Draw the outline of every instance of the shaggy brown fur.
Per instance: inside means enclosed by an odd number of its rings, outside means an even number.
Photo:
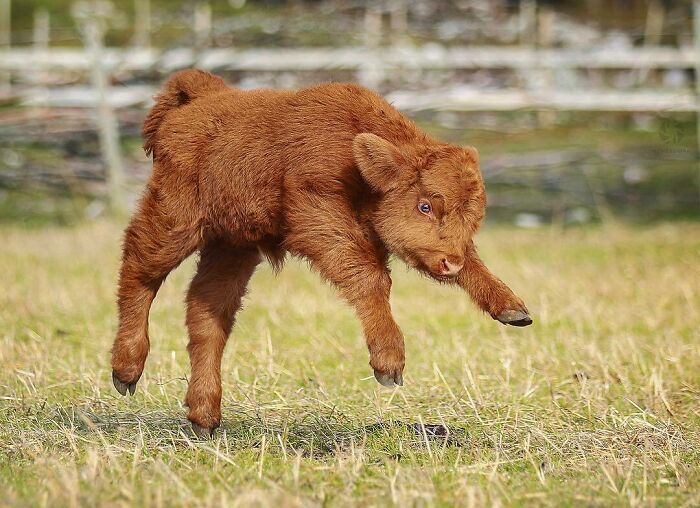
[[[221,355],[250,278],[263,255],[279,270],[287,252],[308,259],[356,310],[362,323],[375,376],[385,386],[402,385],[405,341],[388,305],[391,282],[387,262],[390,253],[437,280],[461,285],[481,309],[504,323],[522,326],[532,322],[522,301],[482,264],[471,241],[484,216],[485,196],[476,149],[445,144],[428,136],[378,95],[358,85],[329,83],[295,91],[258,90],[244,91],[229,88],[220,78],[195,69],[177,73],[166,83],[144,125],[145,150],[153,156],[153,171],[138,210],[126,229],[118,298],[119,326],[112,353],[113,380],[120,393],[134,392],[149,351],[148,316],[151,303],[166,275],[190,254],[199,250],[201,258],[187,296],[187,321],[192,372],[186,399],[190,419],[198,433],[207,435],[220,424],[221,385],[220,380]]]

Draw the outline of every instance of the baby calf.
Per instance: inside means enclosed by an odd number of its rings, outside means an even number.
[[[250,277],[264,256],[279,270],[287,252],[307,259],[356,310],[363,327],[375,377],[384,387],[403,384],[404,338],[392,316],[389,300],[391,282],[387,262],[391,253],[437,281],[462,286],[480,308],[502,323],[524,327],[532,322],[523,301],[487,269],[478,256],[472,240],[485,214],[485,194],[476,149],[443,143],[429,136],[375,93],[358,85],[329,83],[294,91],[261,90],[245,91],[229,88],[221,79],[203,71],[189,70],[174,74],[164,86],[143,126],[146,152],[153,155],[153,170],[142,200],[125,233],[118,295],[119,325],[112,352],[113,382],[120,394],[134,393],[149,351],[148,316],[152,301],[167,274],[192,253],[199,250],[200,260],[186,297],[191,375],[186,400],[195,433],[209,437],[221,420],[221,357]]]

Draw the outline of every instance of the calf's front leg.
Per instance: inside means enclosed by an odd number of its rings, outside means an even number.
[[[373,369],[376,380],[384,386],[390,388],[396,385],[403,386],[403,379],[402,375],[405,364],[405,350],[403,334],[394,320],[391,311],[389,300],[391,280],[387,270],[375,270],[368,265],[359,269],[357,283],[341,288],[341,294],[353,305],[362,324],[365,338],[370,355],[370,364]]]
[[[405,347],[402,333],[392,316],[389,300],[391,281],[388,271],[378,260],[367,261],[367,253],[361,257],[352,255],[355,246],[349,245],[344,246],[346,251],[339,259],[335,256],[340,246],[336,246],[314,256],[311,260],[313,266],[338,289],[342,297],[354,307],[361,322],[370,356],[370,363],[377,381],[384,386],[390,388],[396,385],[403,385],[402,373],[405,365]]]
[[[384,386],[404,385],[402,374],[405,364],[404,336],[392,316],[389,300],[391,281],[386,263],[386,254],[381,247],[369,240],[359,224],[353,217],[353,213],[340,202],[333,206],[317,207],[312,215],[299,210],[289,218],[293,228],[286,241],[289,250],[308,259],[324,278],[332,283],[347,302],[354,307],[361,322],[370,356],[370,363],[377,381]]]
[[[478,255],[474,243],[470,242],[466,253],[464,265],[457,277],[457,284],[463,288],[480,308],[491,315],[493,319],[509,325],[522,327],[530,325],[532,320],[524,303],[517,295],[497,277],[490,272]]]

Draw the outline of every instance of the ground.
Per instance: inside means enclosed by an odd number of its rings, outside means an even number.
[[[527,329],[506,328],[478,312],[459,290],[430,282],[395,262],[392,304],[408,343],[404,388],[383,389],[373,379],[359,325],[351,310],[304,263],[290,262],[277,278],[266,265],[257,274],[224,358],[224,422],[215,440],[206,442],[194,440],[182,409],[188,374],[182,296],[194,267],[190,260],[165,283],[151,313],[151,354],[135,397],[121,398],[110,384],[109,350],[115,330],[115,293],[120,227],[106,221],[65,228],[0,226],[0,472],[0,505],[175,506],[225,505],[290,506],[301,504],[362,505],[697,505],[700,501],[700,224],[664,224],[641,229],[613,224],[589,229],[521,231],[488,225],[478,239],[483,259],[526,300],[536,323]],[[449,436],[429,436],[419,424],[445,424]]]

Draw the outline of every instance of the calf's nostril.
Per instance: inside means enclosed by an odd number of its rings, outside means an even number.
[[[453,263],[445,258],[441,258],[441,267],[443,274],[448,275],[456,275],[460,270],[463,266],[463,263]]]
[[[448,272],[450,271],[450,267],[448,262],[447,259],[443,258],[441,261],[441,267],[443,272]]]

